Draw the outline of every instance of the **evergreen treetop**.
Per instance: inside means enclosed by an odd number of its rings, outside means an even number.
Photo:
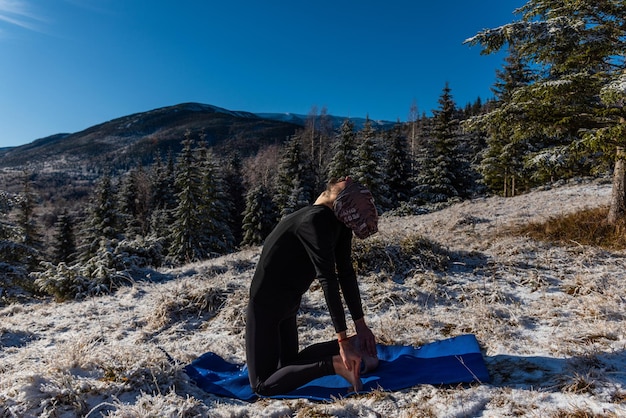
[[[531,64],[533,73],[532,82],[513,91],[507,106],[522,117],[497,121],[519,140],[543,137],[554,150],[553,157],[543,158],[544,162],[572,158],[581,159],[578,155],[584,146],[590,152],[600,151],[615,161],[614,184],[609,222],[626,215],[625,173],[626,111],[623,106],[626,45],[626,2],[619,0],[531,0],[516,11],[521,19],[494,29],[483,30],[465,42],[471,45],[481,45],[487,54],[501,49],[507,45],[514,48],[522,59]]]

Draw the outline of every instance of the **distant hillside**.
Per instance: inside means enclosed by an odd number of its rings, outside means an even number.
[[[280,114],[258,114],[242,111],[233,111],[210,105],[195,103],[185,103],[126,116],[102,123],[79,132],[52,135],[22,146],[0,149],[0,168],[35,171],[60,172],[70,169],[95,170],[106,168],[122,168],[142,163],[149,164],[158,153],[163,156],[172,151],[175,155],[181,148],[181,142],[187,133],[197,139],[202,135],[212,148],[219,153],[228,153],[235,150],[244,156],[254,154],[263,145],[283,141],[304,126],[307,116],[288,113]],[[329,116],[334,127],[338,127],[346,118]],[[365,118],[351,118],[357,130],[363,126]],[[373,122],[375,127],[390,127],[393,123],[385,122]]]
[[[294,123],[270,119],[265,119],[248,112],[236,112],[209,105],[193,103],[186,103],[121,117],[89,128],[77,133],[52,135],[18,147],[0,149],[0,168],[25,168],[36,171],[44,170],[61,171],[78,166],[86,167],[121,167],[139,163],[148,163],[158,154],[164,155],[171,151],[177,153],[181,147],[181,142],[188,131],[195,139],[203,135],[208,143],[218,151],[235,150],[244,154],[254,153],[264,144],[282,141],[296,132],[301,127]]]

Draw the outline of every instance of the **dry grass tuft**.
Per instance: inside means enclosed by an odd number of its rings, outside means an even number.
[[[583,393],[593,394],[593,392],[596,387],[595,378],[590,374],[584,374],[574,373],[574,375],[570,377],[568,382],[564,382],[561,389],[564,393],[585,394]]]
[[[450,257],[447,250],[437,243],[421,236],[413,234],[403,238],[399,241],[389,241],[378,238],[366,240],[353,240],[353,258],[356,270],[362,275],[377,273],[389,274],[398,278],[407,276],[416,271],[428,271],[435,270],[442,271],[447,269]]]
[[[595,246],[611,250],[621,250],[626,249],[626,220],[622,220],[613,226],[607,222],[608,208],[603,206],[598,208],[586,209],[570,214],[552,217],[544,222],[532,222],[524,226],[514,228],[511,232],[520,235],[528,235],[534,239],[568,245],[573,244]]]
[[[173,323],[183,321],[189,318],[200,318],[206,315],[213,315],[222,307],[226,299],[224,292],[220,289],[207,284],[206,286],[198,286],[197,282],[192,284],[189,280],[182,280],[176,288],[161,294],[147,321],[149,326],[153,329],[159,329],[167,326]]]
[[[614,413],[598,414],[588,409],[584,408],[577,408],[573,410],[563,410],[559,409],[549,416],[552,418],[618,418],[619,416]]]
[[[142,393],[137,399],[135,404],[131,405],[121,402],[117,400],[113,403],[105,403],[93,408],[90,414],[95,417],[97,412],[102,416],[124,418],[159,417],[190,417],[209,416],[209,411],[204,403],[194,398],[187,396],[184,397],[177,394],[173,390],[165,395],[158,394],[158,395]],[[108,411],[102,411],[106,409],[111,409]]]
[[[611,400],[613,403],[622,404],[626,404],[626,390],[618,390],[612,395]]]

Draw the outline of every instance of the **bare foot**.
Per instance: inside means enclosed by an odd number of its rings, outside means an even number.
[[[379,364],[379,360],[376,356],[372,356],[365,354],[361,351],[358,336],[355,335],[349,338],[350,343],[355,349],[361,353],[362,359],[361,374],[369,373],[377,368]]]
[[[345,379],[351,384],[354,391],[357,392],[361,391],[363,386],[362,385],[361,379],[357,377],[355,373],[350,371],[346,368],[340,355],[336,355],[332,357],[335,373],[341,376]]]

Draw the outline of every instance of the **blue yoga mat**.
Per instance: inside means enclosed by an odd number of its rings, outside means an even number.
[[[489,382],[489,376],[475,335],[467,334],[417,347],[392,345],[377,345],[379,366],[375,371],[362,375],[363,389],[362,393],[377,389],[387,391],[399,390],[421,384],[443,385],[475,382],[482,383]],[[250,401],[258,398],[249,385],[247,370],[246,366],[229,363],[214,353],[208,352],[185,367],[185,371],[196,384],[205,391],[216,395]],[[333,375],[316,379],[289,393],[271,398],[304,398],[323,401],[356,393],[348,391],[349,383],[340,376]]]

